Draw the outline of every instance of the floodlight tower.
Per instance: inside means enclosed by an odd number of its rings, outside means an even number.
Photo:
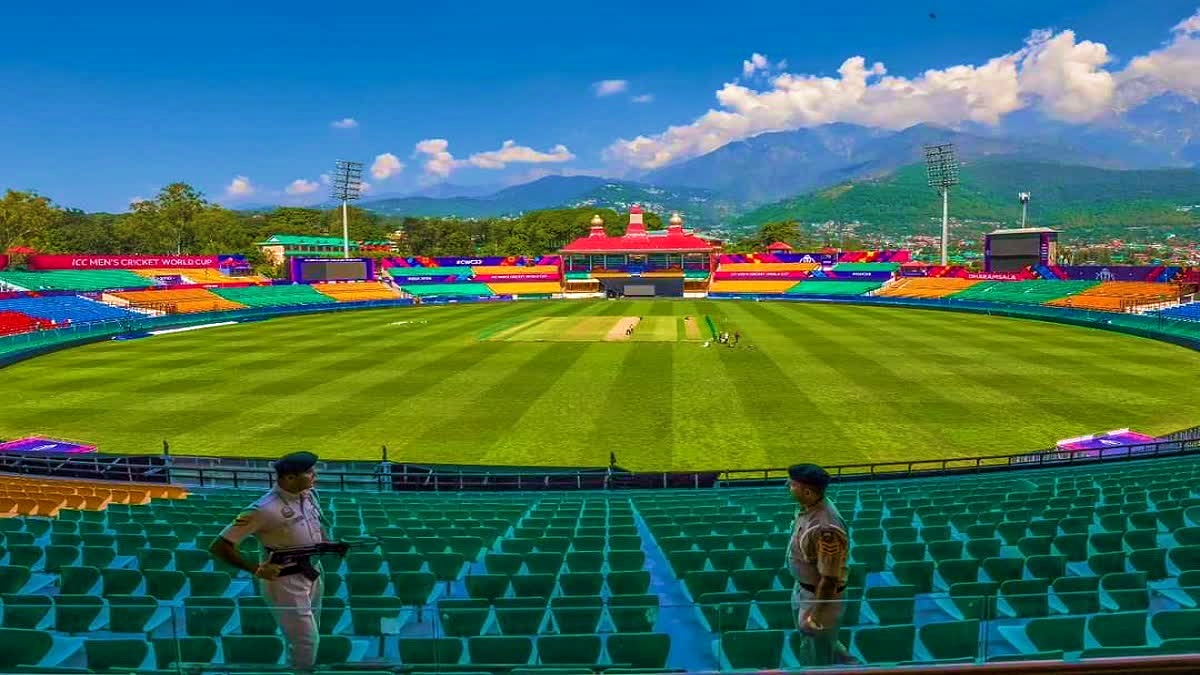
[[[951,187],[958,184],[959,180],[958,171],[959,167],[953,143],[925,145],[924,150],[929,186],[940,192],[943,201],[942,226],[942,243],[941,264],[945,267],[948,263],[948,249],[949,229],[948,214],[949,192]]]
[[[344,258],[350,258],[350,253],[348,230],[348,203],[353,200],[357,200],[361,195],[363,163],[338,159],[331,180],[331,197],[341,201],[342,211],[343,237]]]
[[[1027,208],[1031,196],[1029,192],[1020,192],[1018,195],[1021,206],[1021,228],[1025,228],[1026,224]]]

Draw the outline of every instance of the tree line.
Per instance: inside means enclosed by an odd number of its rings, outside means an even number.
[[[191,255],[244,254],[261,273],[275,273],[255,245],[274,234],[341,237],[341,208],[282,207],[262,212],[235,211],[215,204],[187,183],[173,183],[162,188],[154,198],[132,204],[126,213],[91,213],[60,207],[49,198],[35,193],[9,190],[0,201],[0,252],[23,246],[48,253],[117,254],[170,254]],[[533,211],[514,218],[463,219],[443,217],[408,217],[383,215],[358,207],[349,208],[349,230],[352,241],[392,241],[400,256],[533,256],[551,254],[573,240],[589,233],[593,215],[601,215],[607,235],[623,235],[629,216],[609,208],[583,207]],[[805,234],[794,221],[764,224],[757,232],[726,245],[732,251],[756,251],[775,241],[784,241],[801,248],[821,247],[827,243]],[[664,228],[661,214],[646,213],[644,219],[650,231]]]

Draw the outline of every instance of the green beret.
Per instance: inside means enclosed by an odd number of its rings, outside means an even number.
[[[819,466],[812,464],[799,464],[789,467],[788,472],[789,478],[796,482],[816,488],[823,491],[831,481],[831,476],[826,470]]]
[[[273,465],[278,475],[300,474],[308,471],[314,467],[318,461],[317,455],[306,451],[302,451],[289,454],[276,461]]]

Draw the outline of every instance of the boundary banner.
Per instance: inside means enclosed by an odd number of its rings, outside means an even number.
[[[136,255],[118,256],[96,255],[75,255],[39,254],[28,256],[27,263],[30,270],[73,270],[122,269],[219,268],[219,256],[156,256]]]

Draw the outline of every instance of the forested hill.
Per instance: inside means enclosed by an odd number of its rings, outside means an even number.
[[[962,165],[959,184],[951,192],[951,215],[958,220],[991,221],[1012,224],[1019,218],[1018,191],[1031,191],[1030,218],[1041,224],[1067,228],[1077,225],[1136,225],[1159,226],[1184,225],[1200,222],[1196,215],[1179,209],[1200,203],[1200,171],[1189,169],[1119,170],[995,158]],[[766,223],[793,220],[809,223],[833,221],[856,222],[892,227],[925,222],[941,216],[940,196],[927,185],[925,169],[920,165],[909,165],[884,178],[845,183],[757,208],[736,219],[735,224],[746,229]]]

